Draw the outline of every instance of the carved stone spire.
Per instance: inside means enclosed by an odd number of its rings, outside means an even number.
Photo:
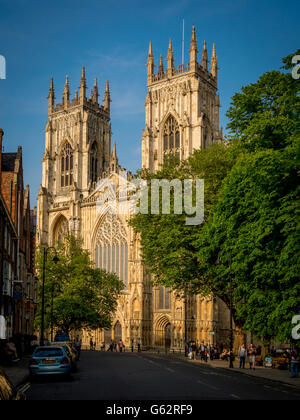
[[[213,49],[211,61],[211,73],[213,77],[217,78],[218,72],[218,65],[217,61],[216,48],[214,43],[213,45]]]
[[[82,70],[80,85],[80,103],[83,104],[86,100],[86,89],[87,89],[85,73],[85,68],[83,65]]]
[[[69,105],[70,97],[70,88],[69,83],[68,76],[66,76],[66,80],[64,89],[63,98],[63,105],[65,109],[67,109]]]
[[[150,40],[149,47],[147,63],[147,77],[148,85],[152,83],[152,79],[154,72],[154,57],[152,47],[152,43]]]
[[[97,78],[95,78],[94,85],[92,93],[92,101],[97,104],[98,102],[99,94],[98,87],[98,83]]]
[[[50,88],[49,87],[48,102],[48,115],[50,115],[54,112],[55,100],[55,95],[54,86],[53,77],[51,77]]]
[[[110,95],[109,83],[110,82],[106,81],[106,86],[104,100],[104,109],[108,111],[110,111],[111,96]]]
[[[197,54],[198,54],[197,45],[197,41],[195,27],[193,24],[191,43],[190,48],[190,61],[191,71],[196,71],[198,63]]]
[[[164,75],[164,71],[163,58],[161,54],[160,57],[160,61],[158,71],[159,76],[162,77]]]
[[[204,44],[202,54],[202,58],[201,63],[204,70],[208,70],[208,54],[207,50],[206,41],[204,41]]]
[[[172,77],[174,74],[174,57],[173,52],[172,39],[170,39],[169,44],[168,51],[167,62],[167,66],[168,78],[172,78]]]

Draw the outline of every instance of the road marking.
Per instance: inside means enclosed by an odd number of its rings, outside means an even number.
[[[218,390],[220,389],[212,385],[206,383],[199,380],[196,382],[198,383],[205,386],[210,388],[214,390]]]
[[[176,373],[174,372],[176,371],[170,368],[165,367],[165,371],[166,370],[172,373]]]
[[[31,385],[29,384],[31,383],[27,383],[25,384],[18,389],[18,393],[23,394],[25,394],[27,392]]]
[[[240,397],[234,394],[230,394],[230,396],[236,399],[242,399]]]

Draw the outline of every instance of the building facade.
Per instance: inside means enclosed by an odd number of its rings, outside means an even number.
[[[18,147],[17,153],[2,153],[3,130],[0,128],[0,187],[1,209],[0,244],[0,260],[1,286],[0,290],[1,314],[5,320],[5,332],[6,338],[13,336],[18,344],[24,343],[34,332],[34,320],[37,303],[37,292],[38,282],[34,274],[35,227],[36,210],[30,210],[30,194],[29,185],[24,191],[23,180],[22,147]]]
[[[90,251],[97,267],[116,272],[126,285],[120,298],[111,331],[99,331],[92,336],[98,342],[122,339],[126,346],[141,344],[143,348],[160,347],[169,347],[173,349],[182,349],[186,339],[213,343],[227,341],[229,317],[224,304],[215,298],[183,296],[162,287],[153,287],[151,279],[141,260],[140,243],[133,230],[128,224],[129,213],[117,211],[113,214],[108,203],[109,187],[112,182],[117,192],[124,181],[123,169],[119,164],[115,144],[111,152],[110,89],[107,81],[103,99],[103,106],[99,104],[98,84],[96,79],[88,99],[84,67],[81,75],[80,90],[71,101],[69,83],[67,77],[61,103],[56,106],[53,79],[51,79],[48,100],[48,121],[46,127],[45,153],[43,159],[43,178],[38,198],[38,213],[37,240],[39,244],[55,245],[67,232],[83,239],[84,247]],[[217,94],[217,56],[214,48],[209,72],[206,44],[203,49],[202,64],[198,64],[196,32],[193,27],[189,63],[175,68],[171,41],[169,46],[166,71],[161,58],[158,72],[154,74],[154,60],[151,42],[149,50],[147,66],[148,93],[146,99],[146,125],[142,137],[142,157],[143,167],[153,171],[157,170],[167,154],[174,153],[182,159],[187,158],[195,150],[221,140],[222,134],[219,128],[219,98]],[[83,339],[89,342],[89,332],[83,332]],[[130,183],[133,175],[127,173],[125,182]],[[103,204],[99,211],[99,202]]]

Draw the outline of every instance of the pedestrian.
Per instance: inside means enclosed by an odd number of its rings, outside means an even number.
[[[131,351],[133,354],[134,350],[134,341],[132,338],[131,343]]]
[[[142,344],[138,343],[138,353],[142,352],[141,351],[141,345]]]
[[[245,363],[247,355],[247,349],[245,348],[245,344],[243,343],[240,347],[238,351],[238,356],[240,359],[240,369],[243,368],[244,370],[245,366]]]
[[[105,350],[105,342],[102,342],[101,347],[101,352],[104,352]]]
[[[254,346],[252,345],[254,344],[250,344],[249,353],[248,351],[249,357],[249,361],[250,369],[251,369],[255,370],[256,354],[256,350]]]
[[[196,360],[196,355],[197,347],[195,342],[193,342],[191,346],[192,358],[192,360]]]
[[[114,344],[112,340],[111,339],[109,346],[109,350],[107,351],[113,352]]]
[[[123,342],[124,341],[120,340],[119,345],[119,350],[121,354],[123,351]]]
[[[298,378],[299,368],[299,364],[300,360],[299,353],[297,350],[293,350],[291,353],[290,372],[291,370],[292,378]]]
[[[80,361],[81,352],[82,342],[78,335],[74,342],[75,349],[77,353],[77,361]]]
[[[93,349],[93,340],[94,339],[90,338],[90,351],[94,350]]]

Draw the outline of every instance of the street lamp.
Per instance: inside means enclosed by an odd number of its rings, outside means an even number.
[[[55,253],[55,255],[53,259],[53,261],[56,265],[59,261],[59,258],[58,258],[56,249],[53,247],[45,247],[43,251],[43,267],[42,288],[42,309],[40,338],[40,346],[44,346],[44,334],[45,326],[44,328],[45,318],[45,272],[46,268],[47,254],[50,249],[54,249]]]

